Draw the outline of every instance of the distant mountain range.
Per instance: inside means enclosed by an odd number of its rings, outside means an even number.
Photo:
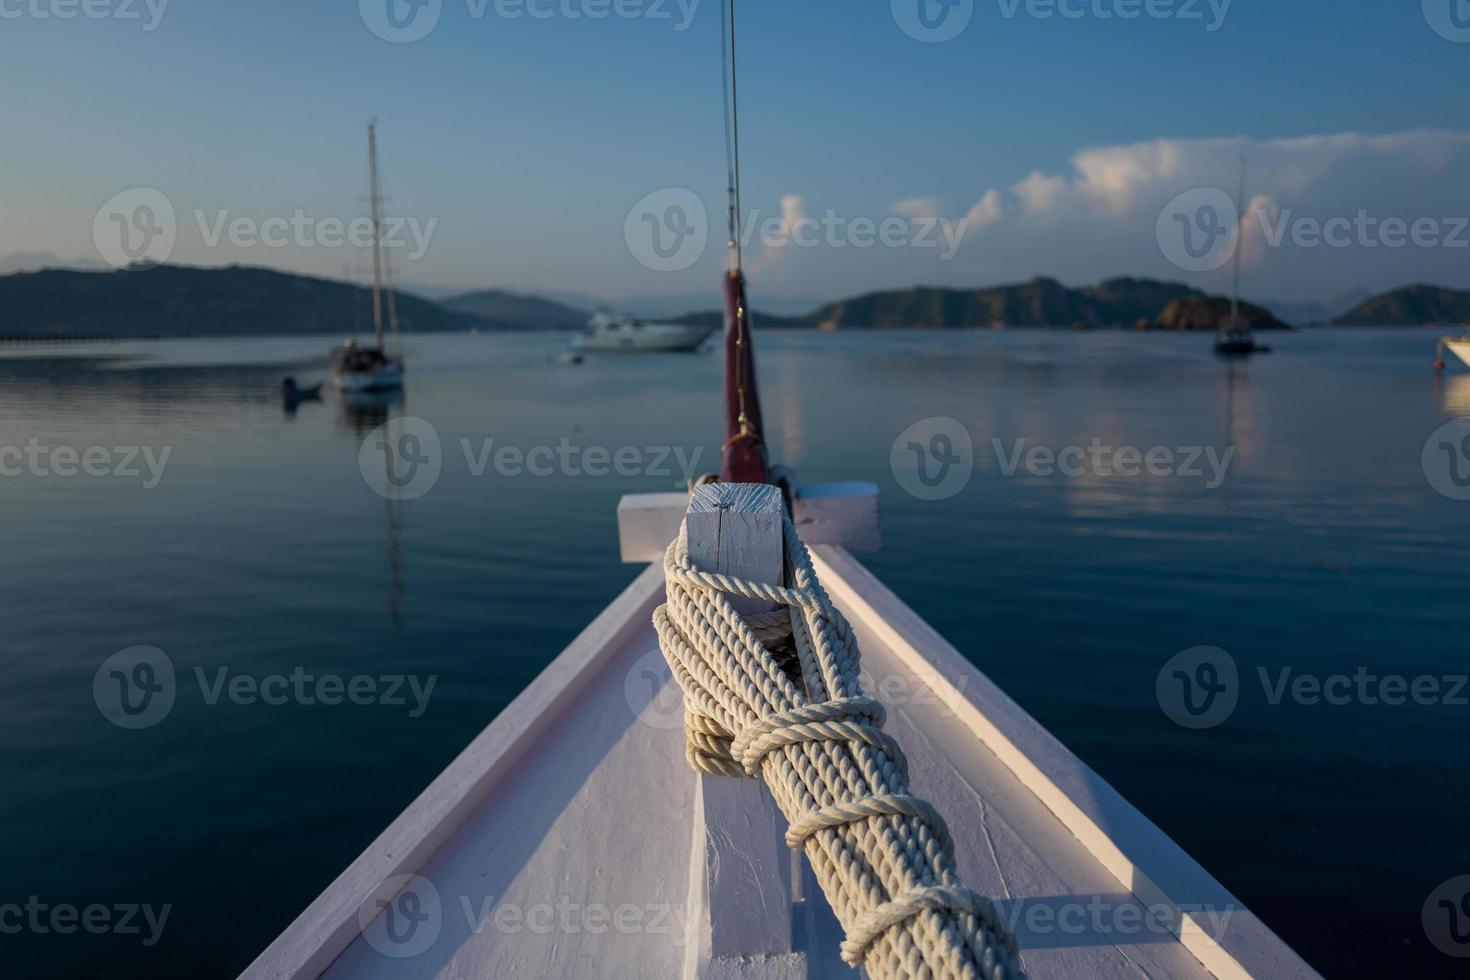
[[[1408,324],[1443,325],[1462,325],[1470,323],[1470,292],[1460,291],[1424,284],[1418,284],[1405,287],[1365,300],[1331,321],[1333,326],[1396,326]]]
[[[977,328],[1001,327],[1028,328],[1215,330],[1229,317],[1229,300],[1213,298],[1182,284],[1123,277],[1075,290],[1049,278],[1037,278],[1027,283],[967,290],[929,287],[879,291],[825,305],[808,314],[795,317],[755,314],[757,323],[769,326],[828,330],[845,329]],[[1262,307],[1242,303],[1242,318],[1255,329],[1290,329]],[[684,322],[707,324],[718,322],[722,314],[712,312],[685,316]]]
[[[101,272],[54,270],[0,276],[0,336],[158,337],[319,334],[349,334],[359,322],[364,332],[372,330],[370,291],[342,282],[299,276],[259,268],[235,267],[206,269],[180,266],[159,266],[134,270]],[[455,313],[416,296],[400,293],[396,301],[404,330],[432,331],[511,326]]]
[[[0,336],[164,337],[249,335],[340,334],[371,330],[370,291],[359,285],[251,267],[208,268],[161,266],[120,271],[94,271],[48,268],[0,276]],[[830,303],[798,315],[755,312],[756,323],[764,326],[808,329],[1019,328],[1128,329],[1208,331],[1229,320],[1229,301],[1178,283],[1123,277],[1075,289],[1045,277],[1019,284],[973,289],[926,287],[872,292]],[[482,290],[433,301],[399,290],[398,307],[405,331],[576,329],[585,324],[589,311],[562,300],[502,290]],[[1363,300],[1329,321],[1333,325],[1470,324],[1470,293],[1417,284]],[[1286,329],[1288,325],[1263,306],[1242,303],[1242,318],[1256,330]],[[682,322],[719,324],[723,315],[715,311],[679,316]]]
[[[441,301],[441,305],[450,311],[489,320],[514,324],[521,329],[538,330],[577,329],[586,325],[589,315],[587,311],[537,296],[492,289],[458,295]]]

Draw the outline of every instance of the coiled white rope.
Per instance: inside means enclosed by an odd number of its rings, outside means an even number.
[[[703,571],[691,563],[684,529],[665,555],[667,602],[653,614],[662,650],[684,694],[688,761],[697,770],[714,775],[762,777],[788,822],[787,844],[803,850],[847,935],[840,951],[845,961],[874,977],[997,980],[1022,977],[1015,942],[992,903],[959,883],[948,827],[932,805],[909,794],[906,760],[895,741],[881,730],[886,715],[881,703],[863,696],[858,678],[860,650],[849,626],[819,584],[808,552],[788,518],[785,524],[786,561],[792,587],[785,588]],[[726,598],[731,595],[764,599],[783,607],[775,612],[741,616]]]

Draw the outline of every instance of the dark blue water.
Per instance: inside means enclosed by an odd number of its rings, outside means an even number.
[[[276,394],[283,361],[303,380],[321,376],[327,340],[141,344],[134,359],[0,360],[0,446],[169,450],[156,487],[141,475],[0,476],[0,636],[0,902],[77,906],[169,908],[161,929],[60,933],[46,924],[0,935],[5,975],[177,978],[232,975],[245,966],[634,575],[618,562],[614,511],[619,495],[681,485],[676,448],[711,470],[720,436],[715,357],[650,356],[556,364],[560,337],[414,337],[410,388],[400,404],[344,406],[333,396],[287,415]],[[1275,340],[1277,354],[1233,365],[1210,356],[1207,338],[1108,334],[774,334],[761,337],[761,376],[774,456],[811,481],[866,478],[882,485],[887,549],[868,564],[939,630],[1328,975],[1452,975],[1461,964],[1432,946],[1420,910],[1438,884],[1470,871],[1467,705],[1271,702],[1257,674],[1455,676],[1470,670],[1470,505],[1437,494],[1420,464],[1425,441],[1445,420],[1470,413],[1470,374],[1432,375],[1433,332],[1305,332]],[[1192,476],[1006,475],[993,447],[1026,445],[1236,448],[1222,486]],[[206,695],[196,670],[208,679],[286,675],[436,678],[427,704],[267,704]],[[368,488],[358,451],[385,413],[427,419],[442,441],[441,476],[425,496],[393,503]],[[958,419],[974,438],[974,472],[954,496],[931,502],[905,494],[889,465],[894,439],[911,424],[936,415]],[[1221,725],[1197,731],[1176,725],[1161,707],[1155,681],[1171,656],[1202,644],[1227,650],[1241,677],[1237,707]],[[156,725],[129,731],[104,718],[92,682],[108,656],[139,644],[163,651],[177,672],[176,702]],[[624,474],[588,475],[586,457],[547,476],[472,473],[461,439],[477,454],[491,446],[625,449]]]

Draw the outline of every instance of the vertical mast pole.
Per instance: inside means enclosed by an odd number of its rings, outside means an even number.
[[[381,350],[383,343],[383,298],[382,294],[383,276],[381,249],[381,225],[375,123],[373,120],[368,126],[369,140],[370,202],[373,233],[373,244],[372,249],[374,278],[373,291],[373,311],[375,335],[377,345]]]
[[[1244,248],[1244,229],[1246,220],[1244,199],[1246,182],[1246,161],[1242,158],[1240,169],[1239,191],[1236,199],[1238,224],[1236,231],[1237,240],[1233,262],[1233,282],[1230,329],[1232,334],[1238,330],[1239,324],[1240,285],[1242,255]]]
[[[383,262],[386,302],[388,321],[395,348],[395,356],[401,354],[401,341],[399,333],[399,321],[396,306],[396,296],[393,281],[393,274],[391,264],[391,253],[385,249]]]
[[[734,0],[726,0],[722,13],[722,68],[726,68],[724,81],[728,86],[725,98],[729,207],[728,217],[730,266],[724,285],[726,440],[722,449],[721,482],[770,483],[767,453],[763,435],[763,425],[756,385],[754,358],[741,260],[740,223],[740,188],[737,77],[736,73]]]

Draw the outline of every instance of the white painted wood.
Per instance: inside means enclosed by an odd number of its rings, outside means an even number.
[[[700,910],[688,907],[696,785],[684,760],[679,694],[659,654],[649,619],[663,591],[658,567],[646,570],[245,972],[248,977],[356,980],[493,977],[554,980],[681,976]],[[1089,977],[1208,978],[1204,958],[1223,976],[1313,977],[1310,968],[1101,779],[1067,751],[844,551],[813,548],[822,582],[859,634],[869,692],[889,707],[888,731],[905,747],[915,792],[935,803],[951,827],[962,878],[1017,923],[1023,964],[1032,980]],[[356,910],[397,873],[415,873],[434,883],[445,905],[443,927],[431,948],[410,958],[384,956],[361,933]],[[1228,922],[1191,917],[1227,958],[1214,954],[1195,936],[1122,929],[1087,917],[1065,928],[1031,922],[1031,912],[1090,908],[1099,901],[1110,913],[1140,915],[1158,889],[1175,903],[1198,903],[1229,911]],[[837,958],[842,931],[804,867],[806,886],[792,940],[814,978],[857,978]],[[571,908],[573,929],[501,926],[499,915],[562,905]],[[578,913],[627,909],[642,917],[630,932]],[[466,922],[464,905],[487,914]]]
[[[808,980],[812,975],[805,952],[775,952],[758,955],[712,955],[713,923],[708,898],[710,862],[736,860],[736,867],[719,866],[719,888],[753,887],[757,892],[771,893],[766,881],[753,878],[781,872],[770,865],[783,855],[773,856],[765,845],[773,836],[779,842],[785,827],[767,791],[763,805],[752,806],[742,784],[747,781],[699,776],[695,781],[688,906],[694,910],[694,931],[686,948],[683,976],[689,980]],[[762,915],[763,942],[773,947],[792,947],[791,923],[792,910],[785,900],[790,893],[789,877],[790,861],[786,859],[783,886],[779,894],[786,915]],[[752,856],[738,853],[739,841],[727,838],[731,830],[748,844],[753,841],[765,854]],[[728,835],[722,846],[710,847],[711,836]],[[714,824],[706,821],[706,812],[715,811]]]
[[[1166,835],[1017,705],[842,548],[818,547],[811,550],[820,581],[854,624],[860,624],[932,691],[935,706],[960,720],[980,744],[993,753],[1087,850],[1124,890],[1148,908],[1167,907],[1173,935],[1217,978],[1311,978],[1319,975]]]
[[[808,545],[831,544],[862,552],[877,552],[882,546],[879,513],[879,489],[876,484],[865,482],[840,482],[804,486],[799,489],[793,502],[793,521],[803,541]]]
[[[761,781],[698,774],[694,826],[690,906],[700,908],[701,951],[685,965],[690,980],[730,976],[758,958],[776,974],[805,976],[804,957],[793,955],[790,857],[784,842],[784,820]],[[768,485],[715,483],[696,487],[690,499],[685,523],[690,561],[708,571],[776,585],[784,584],[784,542],[785,502],[778,488]],[[743,597],[731,597],[732,604],[742,613],[763,612],[774,608],[773,604]]]
[[[624,495],[620,500],[617,510],[621,559],[625,563],[661,562],[668,545],[677,535],[689,502],[690,494],[685,492],[671,492]]]
[[[812,485],[798,490],[793,505],[793,519],[803,540],[809,544],[831,544],[862,552],[881,550],[878,486],[863,481]],[[688,508],[691,494],[679,493],[626,494],[618,504],[618,517],[621,559],[625,563],[660,562],[669,543],[676,536]]]
[[[696,487],[689,498],[685,522],[690,560],[704,570],[775,584],[783,582],[785,502],[779,489],[771,485],[714,483]],[[732,605],[741,613],[768,611],[772,604],[737,596],[731,598]]]
[[[390,899],[382,887],[397,876],[417,873],[432,856],[486,800],[494,786],[513,769],[518,760],[565,721],[562,715],[607,658],[623,650],[631,636],[651,633],[651,612],[663,595],[662,566],[650,566],[562,652],[327,889],[240,976],[254,980],[318,977],[360,934],[358,910],[375,899]]]

